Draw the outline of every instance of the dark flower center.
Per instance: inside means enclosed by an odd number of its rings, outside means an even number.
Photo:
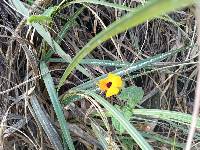
[[[109,88],[110,88],[112,84],[112,82],[109,82],[105,85]]]

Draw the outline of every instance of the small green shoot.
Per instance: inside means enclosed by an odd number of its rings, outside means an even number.
[[[30,25],[34,23],[45,24],[51,23],[52,22],[52,18],[48,16],[40,15],[31,15],[27,20],[27,24]]]

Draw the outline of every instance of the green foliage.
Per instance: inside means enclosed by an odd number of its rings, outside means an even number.
[[[33,4],[34,0],[27,0],[27,3],[31,5]]]
[[[29,11],[28,10],[23,4],[20,0],[11,0],[11,1],[16,9],[17,11],[18,12],[24,16],[27,17],[29,16]]]
[[[84,7],[82,7],[78,9],[73,15],[68,18],[68,20],[62,28],[58,34],[58,35],[55,40],[56,43],[60,44],[63,39],[63,38],[73,26],[77,24],[76,20],[77,18],[81,13],[82,11],[83,13]],[[53,49],[50,49],[46,54],[44,59],[47,61],[51,62],[55,61],[66,62],[66,60],[62,58],[51,58],[52,54],[54,53]],[[53,11],[57,8],[55,7],[57,6],[53,7],[54,10]],[[53,12],[51,12],[51,16],[53,16]],[[53,59],[53,61],[50,60]]]
[[[42,15],[46,16],[51,17],[56,8],[56,6],[54,7],[50,7],[43,12]]]

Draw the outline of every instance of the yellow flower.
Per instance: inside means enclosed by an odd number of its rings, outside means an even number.
[[[101,91],[105,91],[106,93],[106,97],[111,97],[109,96],[117,95],[119,92],[122,86],[122,80],[120,76],[110,73],[109,73],[107,77],[104,79],[102,79],[100,80],[98,85]]]

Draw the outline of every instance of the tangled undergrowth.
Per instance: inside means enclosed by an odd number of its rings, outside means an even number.
[[[0,113],[1,117],[0,134],[0,149],[42,149],[56,150],[69,149],[85,150],[96,149],[123,149],[128,150],[135,149],[185,149],[189,129],[192,119],[192,115],[196,87],[198,52],[197,34],[198,24],[195,17],[195,4],[198,0],[165,1],[153,0],[111,0],[107,1],[97,0],[77,0],[68,2],[64,0],[1,0],[0,5]],[[198,120],[192,145],[192,149],[199,149],[200,135],[200,120]]]

